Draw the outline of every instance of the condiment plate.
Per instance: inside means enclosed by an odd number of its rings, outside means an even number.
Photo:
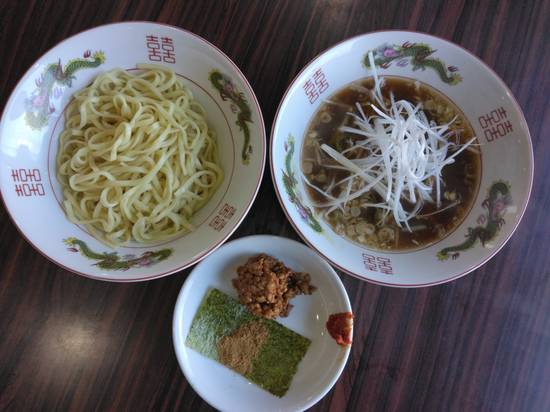
[[[332,387],[340,375],[346,363],[351,346],[339,346],[326,330],[326,321],[331,314],[351,311],[350,303],[343,285],[334,270],[311,249],[295,241],[279,237],[259,235],[242,238],[228,243],[220,248],[195,267],[183,285],[176,304],[173,321],[173,341],[178,361],[189,383],[201,397],[214,407],[224,411],[294,411],[307,409],[320,400]],[[248,258],[260,253],[266,253],[280,260],[295,271],[306,272],[311,275],[311,283],[318,288],[312,295],[297,296],[291,302],[294,306],[287,318],[278,318],[276,321],[310,339],[312,343],[300,364],[287,393],[279,398],[249,382],[239,374],[185,346],[185,340],[196,312],[206,293],[213,287],[232,296],[238,296],[230,281],[236,276],[236,268],[245,263]]]

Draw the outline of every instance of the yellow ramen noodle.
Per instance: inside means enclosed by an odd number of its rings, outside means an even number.
[[[57,177],[63,189],[63,206],[67,215],[72,222],[84,225],[93,235],[110,246],[122,245],[132,240],[145,243],[166,239],[193,229],[190,217],[209,200],[223,179],[223,172],[220,165],[215,134],[207,125],[205,110],[193,97],[190,91],[181,84],[173,71],[159,66],[141,65],[135,74],[117,69],[98,76],[91,85],[76,93],[66,111],[65,128],[60,137],[57,159]]]

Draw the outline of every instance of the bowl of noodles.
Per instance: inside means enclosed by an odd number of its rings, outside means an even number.
[[[236,229],[250,208],[258,191],[265,164],[265,131],[261,111],[249,83],[233,62],[216,47],[192,33],[170,26],[144,22],[131,22],[106,25],[83,32],[63,41],[43,55],[27,72],[15,88],[5,107],[0,124],[0,189],[6,208],[23,236],[43,255],[70,271],[96,279],[125,282],[151,279],[170,274],[196,263],[220,246]]]
[[[429,286],[453,280],[481,266],[501,249],[516,229],[527,206],[533,179],[533,154],[529,131],[521,109],[507,87],[490,68],[469,52],[447,41],[426,34],[403,31],[386,31],[366,34],[345,41],[320,54],[299,73],[287,90],[277,111],[271,137],[271,171],[278,198],[289,220],[302,238],[335,266],[356,277],[383,285],[406,287]]]

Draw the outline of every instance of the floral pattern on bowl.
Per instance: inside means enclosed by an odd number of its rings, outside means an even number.
[[[60,59],[55,63],[48,64],[42,74],[35,80],[36,88],[29,98],[25,102],[26,109],[25,118],[27,124],[32,128],[38,130],[46,126],[50,117],[55,111],[53,101],[60,98],[63,93],[62,87],[71,87],[77,71],[88,68],[93,68],[97,67],[105,62],[105,54],[101,51],[97,51],[92,54],[90,50],[83,52],[83,58],[77,58],[69,60],[68,63],[63,66]]]
[[[483,200],[482,206],[486,213],[481,214],[477,219],[478,226],[474,227],[468,227],[465,241],[457,245],[444,248],[437,253],[437,258],[442,261],[446,260],[450,257],[454,260],[460,256],[460,252],[473,248],[478,240],[480,241],[482,246],[487,247],[490,242],[494,240],[500,231],[501,227],[505,224],[504,216],[512,203],[510,187],[508,183],[501,181],[496,181],[489,190],[487,197]]]
[[[127,254],[120,256],[118,252],[105,252],[99,253],[94,251],[83,241],[73,237],[62,240],[68,246],[67,250],[74,253],[80,252],[81,255],[91,260],[98,260],[93,265],[105,270],[127,270],[134,267],[147,267],[164,260],[168,259],[173,254],[173,249],[169,248],[161,249],[154,251],[147,251],[138,256],[131,254]]]
[[[229,100],[232,102],[230,107],[232,112],[237,114],[237,120],[235,122],[242,132],[244,137],[244,141],[242,146],[241,157],[243,164],[249,164],[251,155],[253,150],[250,140],[250,130],[247,123],[252,123],[250,107],[243,93],[239,91],[230,77],[222,73],[218,70],[213,70],[209,76],[210,81],[212,85],[219,93],[222,100]]]
[[[398,67],[407,67],[410,61],[413,71],[430,69],[435,71],[439,76],[442,81],[450,85],[456,85],[462,81],[461,75],[457,73],[459,69],[455,66],[448,66],[440,59],[432,56],[437,51],[425,43],[413,43],[406,41],[400,45],[394,44],[384,43],[372,51],[375,65],[383,69],[387,69],[395,62]],[[370,69],[370,64],[367,51],[363,59],[364,66]]]
[[[285,162],[285,169],[283,172],[283,183],[287,194],[288,194],[290,202],[294,204],[299,213],[301,218],[315,231],[321,233],[323,229],[313,211],[307,206],[305,206],[300,192],[297,186],[298,182],[294,172],[292,169],[292,161],[295,148],[295,141],[292,135],[289,135],[288,139],[285,143],[285,149],[286,153]]]

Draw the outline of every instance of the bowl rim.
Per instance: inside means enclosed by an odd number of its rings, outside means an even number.
[[[189,384],[198,395],[206,402],[210,405],[216,408],[222,408],[217,404],[211,404],[206,393],[199,387],[194,379],[189,379],[187,371],[189,367],[187,362],[185,362],[183,353],[185,345],[186,336],[184,335],[182,345],[178,338],[179,333],[183,334],[183,327],[182,327],[187,290],[191,287],[191,279],[194,272],[200,270],[201,266],[207,264],[208,260],[204,258],[191,272],[187,277],[181,287],[174,305],[172,320],[172,343],[179,367]],[[287,237],[270,234],[256,234],[235,239],[228,242],[218,249],[226,248],[235,243],[244,242],[254,240],[267,241],[272,240],[288,243],[308,253],[322,265],[330,275],[332,281],[337,287],[340,294],[342,295],[347,311],[353,313],[353,308],[346,289],[342,280],[334,268],[313,249],[298,241]],[[340,378],[346,366],[353,347],[353,337],[352,344],[343,348],[344,354],[339,361],[335,371],[336,373],[330,378],[330,382],[315,396],[311,397],[304,410],[312,407],[325,397],[327,393],[331,390]],[[352,338],[354,329],[352,325]]]
[[[360,280],[383,286],[402,288],[416,288],[432,286],[447,283],[462,277],[482,266],[495,256],[508,242],[517,229],[522,220],[530,200],[534,176],[534,157],[532,140],[529,128],[522,109],[511,90],[495,71],[486,63],[473,53],[460,45],[436,35],[419,31],[394,29],[365,32],[342,40],[326,48],[315,56],[296,74],[284,93],[276,110],[270,134],[270,169],[273,186],[279,202],[287,219],[303,241],[331,264],[343,272]],[[379,281],[359,274],[343,267],[321,252],[305,235],[291,217],[283,201],[275,176],[273,156],[275,130],[279,117],[281,108],[288,94],[294,87],[301,75],[323,56],[329,52],[345,43],[350,42],[375,34],[397,32],[423,35],[462,49],[471,58],[485,69],[500,85],[509,96],[512,104],[519,115],[520,122],[525,126],[529,150],[529,185],[526,200],[512,229],[499,247],[494,249],[484,258],[473,264],[467,269],[446,279],[430,282],[415,284],[404,284]]]
[[[11,91],[0,118],[0,125],[4,122],[8,107],[14,97],[14,93],[21,85],[23,80],[35,66],[46,54],[70,40],[84,33],[103,29],[110,26],[139,25],[153,25],[164,26],[190,36],[210,48],[228,62],[233,68],[252,98],[252,104],[256,107],[260,121],[259,125],[262,148],[261,152],[262,158],[260,171],[255,189],[242,215],[233,225],[226,235],[215,241],[202,252],[192,258],[191,261],[172,270],[144,277],[140,276],[124,279],[91,275],[68,267],[42,251],[25,233],[18,224],[7,205],[0,186],[0,200],[10,219],[22,237],[37,251],[44,257],[51,262],[71,273],[91,279],[117,283],[129,283],[153,280],[173,274],[189,267],[199,262],[218,248],[236,231],[250,210],[258,194],[265,171],[267,146],[266,141],[266,130],[261,107],[253,90],[247,78],[233,60],[215,45],[204,38],[188,30],[179,27],[164,23],[140,20],[132,20],[130,21],[116,22],[104,24],[85,29],[63,39],[39,55],[19,79]]]

